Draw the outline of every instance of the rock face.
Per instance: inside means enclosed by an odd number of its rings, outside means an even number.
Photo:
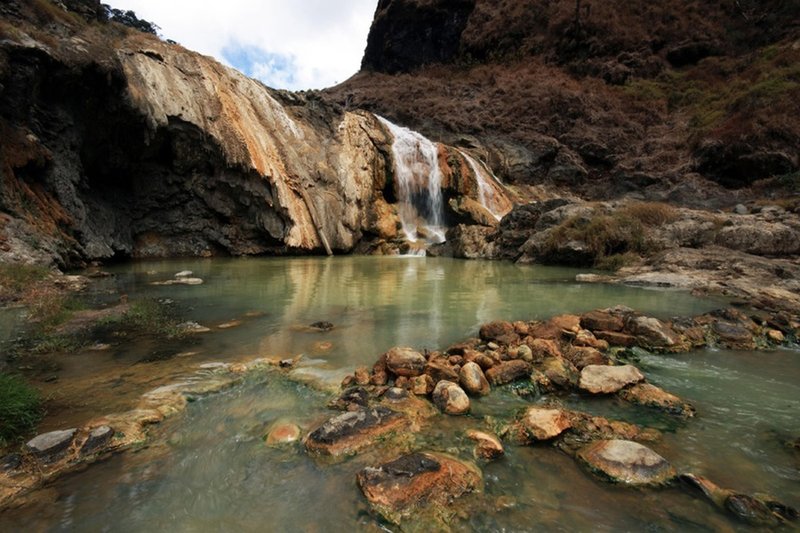
[[[407,419],[401,414],[382,406],[371,408],[364,408],[354,411],[345,413],[332,418],[310,433],[305,440],[305,448],[312,453],[336,457],[352,454],[372,444],[377,438],[401,429],[406,425]]]
[[[434,403],[442,412],[452,415],[460,415],[468,413],[470,408],[470,401],[464,390],[460,388],[457,384],[446,380],[443,380],[438,382],[433,392],[432,397]]]
[[[617,392],[627,386],[645,380],[644,375],[635,367],[631,365],[613,366],[590,365],[583,368],[580,375],[579,387],[583,390],[593,394],[608,394]]]
[[[590,445],[578,452],[578,458],[583,462],[593,471],[614,482],[630,485],[641,486],[651,486],[662,485],[673,479],[676,475],[675,471],[665,459],[648,448],[635,442],[623,440],[601,440]]]
[[[388,521],[399,524],[414,513],[422,511],[432,512],[436,515],[446,513],[455,500],[463,495],[480,489],[482,478],[480,471],[475,466],[445,455],[436,453],[425,452],[401,456],[394,460],[376,467],[368,467],[357,474],[358,485],[373,508]]]

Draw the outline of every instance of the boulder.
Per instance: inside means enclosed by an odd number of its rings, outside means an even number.
[[[385,359],[386,365],[389,371],[398,376],[412,377],[417,376],[423,373],[427,361],[423,355],[409,347],[394,347],[385,353]]]
[[[501,385],[515,381],[524,378],[529,378],[532,370],[531,365],[523,360],[518,359],[505,362],[495,366],[486,371],[486,377],[492,385]]]
[[[563,331],[569,334],[575,334],[581,329],[580,324],[580,316],[566,314],[564,315],[559,315],[551,318],[549,322]]]
[[[266,441],[267,445],[274,446],[294,442],[300,439],[301,433],[299,426],[290,422],[278,422],[272,426],[266,437]]]
[[[493,434],[473,429],[469,429],[466,434],[466,437],[476,442],[476,446],[473,454],[478,458],[486,460],[494,460],[504,455],[504,449],[502,444],[498,438]]]
[[[517,357],[520,359],[529,363],[533,361],[533,352],[529,345],[523,344],[518,347],[517,352]]]
[[[461,415],[469,412],[470,406],[470,401],[466,393],[455,383],[446,380],[442,380],[435,386],[432,396],[434,404],[443,412],[450,415]]]
[[[427,374],[423,374],[409,379],[409,383],[411,392],[416,395],[425,396],[433,392],[435,385],[433,378]]]
[[[476,466],[443,454],[428,452],[419,452],[401,456],[394,460],[375,467],[367,467],[357,474],[357,483],[372,508],[389,522],[399,525],[402,521],[421,512],[426,513],[431,512],[440,517],[442,513],[448,513],[454,501],[465,494],[481,489],[482,475]]]
[[[559,409],[532,406],[527,409],[519,420],[521,429],[524,433],[523,440],[527,442],[531,442],[548,440],[558,436],[566,430],[573,426],[567,413]]]
[[[571,342],[574,346],[594,348],[593,349],[605,351],[609,348],[609,343],[604,340],[596,338],[589,330],[583,329],[576,334],[575,339]]]
[[[721,344],[731,349],[752,350],[757,348],[752,333],[745,327],[735,323],[724,321],[714,321],[712,324],[712,330]]]
[[[627,386],[643,381],[645,377],[637,368],[631,365],[616,366],[594,365],[585,366],[581,371],[580,378],[578,385],[580,389],[593,394],[608,394],[617,392]]]
[[[573,388],[577,385],[579,377],[579,371],[570,361],[560,356],[556,357],[547,357],[536,367],[552,384],[561,389],[569,390]]]
[[[631,403],[648,407],[659,409],[668,413],[686,417],[691,417],[695,415],[695,409],[689,404],[685,402],[678,397],[663,390],[649,383],[638,383],[628,388],[621,390],[618,394],[620,398]]]
[[[593,332],[598,331],[602,331],[621,332],[624,328],[624,323],[621,317],[604,310],[596,310],[587,313],[581,316],[580,321],[582,327]]]
[[[355,453],[375,442],[376,439],[404,428],[407,424],[407,420],[402,414],[383,406],[379,406],[371,408],[362,408],[333,417],[311,432],[305,439],[305,447],[311,453],[336,457]]]
[[[443,380],[454,381],[458,381],[459,377],[458,371],[450,363],[448,359],[444,357],[431,357],[431,358],[424,367],[424,373],[430,376],[436,382]]]
[[[666,348],[676,345],[680,340],[679,335],[671,328],[656,318],[639,316],[630,318],[627,322],[626,326],[628,331],[637,338],[638,344],[644,347],[661,348]]]
[[[608,359],[598,350],[592,347],[570,346],[565,353],[565,357],[577,367],[575,368],[582,369],[590,365],[605,365],[608,363]]]
[[[50,432],[39,435],[27,442],[26,449],[38,458],[46,462],[52,462],[60,459],[72,444],[78,429],[73,428],[64,430]]]
[[[614,439],[597,441],[580,450],[577,455],[579,460],[593,472],[613,482],[636,486],[654,486],[663,485],[677,476],[674,468],[662,457],[650,449],[638,443],[631,441]]]
[[[481,326],[479,334],[481,339],[488,342],[493,341],[506,345],[514,343],[518,340],[518,336],[512,323],[504,321],[494,321]]]
[[[608,331],[593,331],[596,338],[607,342],[610,346],[627,347],[631,347],[637,345],[637,341],[634,336],[622,332]]]
[[[115,433],[113,429],[106,425],[101,425],[90,430],[89,433],[80,450],[82,454],[92,453],[102,449],[111,441]]]
[[[461,386],[468,394],[482,396],[489,394],[492,391],[490,385],[481,368],[477,363],[471,362],[467,362],[462,367],[459,373],[459,382]]]
[[[528,343],[531,348],[534,360],[540,360],[546,357],[560,357],[562,354],[558,345],[554,340],[537,338]]]

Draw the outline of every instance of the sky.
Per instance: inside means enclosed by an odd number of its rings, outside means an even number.
[[[296,90],[325,88],[344,81],[358,71],[365,47],[369,29],[378,0],[225,0],[212,2],[205,0],[104,0],[114,8],[134,11],[138,17],[158,25],[162,38],[175,40],[187,48],[213,57],[274,88]]]

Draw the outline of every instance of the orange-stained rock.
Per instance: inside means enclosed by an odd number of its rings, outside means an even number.
[[[385,357],[386,366],[390,372],[398,376],[411,377],[421,375],[427,362],[423,355],[411,348],[407,347],[395,347],[386,352]]]
[[[512,323],[504,321],[494,321],[481,326],[480,331],[480,337],[485,341],[494,341],[500,344],[507,345],[517,341],[519,337]]]
[[[603,310],[595,310],[582,315],[580,321],[583,328],[593,331],[604,331],[619,332],[623,330],[624,324],[622,317],[615,315]]]
[[[486,377],[492,385],[501,385],[525,378],[529,378],[531,373],[532,368],[530,364],[522,360],[512,360],[496,365],[486,371]]]
[[[635,404],[658,409],[673,414],[686,417],[691,417],[695,415],[695,410],[693,406],[676,396],[648,383],[639,383],[618,392],[618,396],[622,399]]]
[[[662,457],[649,448],[632,441],[614,439],[598,441],[589,445],[578,452],[577,456],[590,470],[613,482],[637,486],[656,486],[665,484],[676,477],[675,469]]]
[[[566,430],[572,427],[572,423],[567,412],[560,409],[556,409],[532,406],[528,408],[522,416],[519,421],[521,428],[524,432],[524,440],[530,442],[548,440],[558,436]]]
[[[481,368],[477,363],[471,362],[466,362],[459,372],[459,382],[461,386],[468,394],[482,396],[489,394],[492,391],[490,385]]]
[[[275,424],[270,430],[266,438],[266,443],[271,446],[294,442],[300,439],[301,434],[301,430],[296,424],[288,422],[281,422]]]
[[[405,416],[383,406],[378,406],[371,408],[363,408],[333,417],[311,432],[305,439],[305,447],[311,453],[336,457],[352,454],[374,443],[376,439],[404,428],[408,422]]]
[[[564,353],[565,358],[574,364],[576,368],[581,369],[590,365],[606,365],[608,362],[608,358],[595,348],[578,346],[570,346]]]
[[[503,456],[505,452],[502,444],[498,438],[494,435],[480,430],[471,429],[466,432],[466,437],[476,442],[476,446],[473,454],[478,458],[486,460],[493,460]]]
[[[575,315],[566,314],[556,316],[550,319],[550,323],[564,331],[570,333],[577,333],[581,328],[581,318]]]

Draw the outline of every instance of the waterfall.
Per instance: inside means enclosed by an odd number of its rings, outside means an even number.
[[[475,176],[478,188],[478,199],[481,204],[498,221],[511,210],[512,206],[500,188],[501,184],[486,168],[464,151],[458,150],[470,166]]]
[[[445,241],[445,230],[443,217],[442,176],[438,161],[438,148],[435,144],[417,132],[396,125],[379,116],[377,118],[387,127],[394,139],[392,146],[394,165],[395,189],[398,196],[398,213],[405,237],[411,243],[439,243]],[[424,249],[420,249],[419,253],[424,254]]]

